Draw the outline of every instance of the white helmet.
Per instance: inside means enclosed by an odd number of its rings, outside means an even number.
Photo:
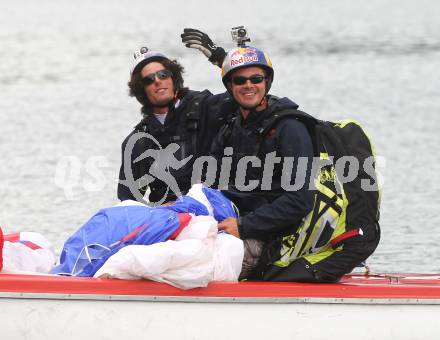
[[[150,51],[147,47],[141,47],[139,50],[134,53],[134,58],[135,58],[133,67],[131,72],[132,74],[139,71],[147,64],[154,61],[167,60],[171,60],[163,54],[159,52],[154,51]]]

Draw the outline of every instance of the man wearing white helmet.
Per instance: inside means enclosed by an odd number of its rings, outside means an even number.
[[[135,62],[128,85],[130,96],[135,97],[142,105],[142,119],[124,141],[122,145],[122,161],[119,178],[118,189],[118,199],[123,200],[143,200],[146,193],[148,202],[159,204],[175,200],[177,196],[185,192],[190,188],[193,162],[197,157],[208,153],[214,136],[223,122],[225,115],[232,110],[230,97],[227,93],[213,95],[207,90],[200,92],[190,90],[183,86],[183,67],[175,60],[171,60],[162,53],[151,51],[144,47],[135,53]]]

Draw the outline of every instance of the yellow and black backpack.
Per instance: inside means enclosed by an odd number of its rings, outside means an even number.
[[[358,122],[351,120],[345,120],[337,123],[319,120],[299,110],[282,110],[265,122],[261,131],[261,136],[265,136],[277,122],[286,117],[293,117],[305,124],[312,138],[315,157],[319,164],[312,173],[314,188],[314,201],[312,211],[304,218],[302,223],[296,230],[294,234],[286,236],[276,242],[266,249],[267,253],[261,258],[265,263],[259,268],[264,270],[264,266],[273,265],[280,267],[285,267],[298,258],[302,257],[312,264],[331,254],[336,251],[343,249],[344,243],[365,233],[372,233],[378,230],[380,195],[378,180],[375,168],[375,151],[370,139]]]

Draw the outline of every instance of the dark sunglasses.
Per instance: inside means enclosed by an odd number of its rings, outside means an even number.
[[[232,78],[232,83],[235,85],[242,85],[246,83],[248,79],[249,80],[250,80],[252,84],[258,84],[265,80],[266,78],[264,75],[256,74],[249,77],[239,76],[237,76]]]
[[[141,81],[143,86],[147,86],[153,83],[154,83],[156,77],[161,80],[163,80],[172,77],[172,72],[166,69],[162,69],[164,70],[160,70],[154,73],[149,74],[141,79]]]

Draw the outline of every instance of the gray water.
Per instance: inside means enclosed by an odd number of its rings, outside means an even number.
[[[382,241],[369,263],[374,271],[440,272],[440,194],[439,126],[440,90],[440,5],[436,0],[310,1],[171,1],[120,1],[0,0],[0,195],[1,199],[0,224],[6,231],[32,230],[44,234],[58,251],[66,238],[99,209],[116,203],[116,183],[120,162],[120,143],[139,119],[139,106],[133,98],[128,97],[126,87],[134,49],[145,45],[178,59],[186,68],[186,84],[195,89],[209,88],[213,93],[223,91],[219,72],[199,52],[184,48],[179,41],[183,27],[194,27],[208,32],[214,41],[228,49],[233,47],[229,33],[230,27],[247,25],[254,45],[267,50],[276,69],[272,94],[290,97],[306,111],[322,119],[335,120],[351,117],[361,121],[376,144],[377,154],[385,160],[379,169],[383,178],[382,209]]]

